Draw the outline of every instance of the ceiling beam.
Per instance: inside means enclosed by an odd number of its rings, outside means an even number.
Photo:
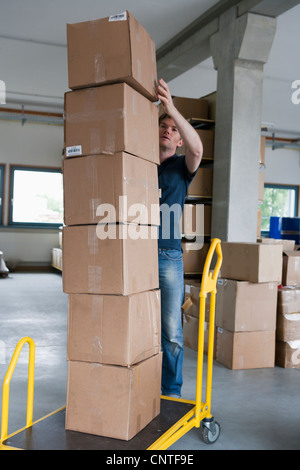
[[[202,62],[211,56],[210,45],[210,36],[218,31],[219,25],[219,17],[230,8],[236,7],[238,17],[248,12],[264,15],[265,16],[276,17],[300,3],[300,0],[222,0],[212,7],[169,41],[163,46],[157,50],[157,68],[159,77],[163,77],[166,81],[170,81],[188,70]]]

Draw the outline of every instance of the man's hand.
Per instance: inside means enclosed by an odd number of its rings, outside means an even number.
[[[181,114],[174,105],[172,97],[167,84],[163,79],[160,79],[157,88],[157,95],[164,107],[165,112],[167,113],[174,122],[185,144],[185,151],[186,149],[185,159],[188,170],[192,174],[196,171],[201,161],[203,150],[202,143],[199,136],[195,130]]]
[[[171,118],[175,108],[173,102],[171,94],[168,86],[166,82],[162,79],[160,79],[157,88],[157,96],[163,104],[165,112],[166,112]]]

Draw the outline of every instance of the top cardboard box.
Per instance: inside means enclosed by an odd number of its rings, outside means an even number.
[[[126,82],[152,101],[158,101],[155,92],[155,83],[157,79],[156,53],[154,42],[147,32],[129,12],[125,11],[124,13],[100,19],[67,25],[68,74],[69,89],[74,89],[102,85],[115,82]]]
[[[229,279],[242,280],[256,283],[265,282],[281,282],[282,274],[282,245],[275,245],[258,243],[234,242],[222,242],[223,261],[221,271],[221,277]]]

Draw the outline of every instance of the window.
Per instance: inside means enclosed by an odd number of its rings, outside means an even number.
[[[298,186],[281,185],[269,184],[265,184],[264,189],[264,201],[262,205],[262,218],[261,227],[262,235],[268,235],[270,228],[270,216],[285,217],[297,217],[298,209]]]
[[[60,169],[54,169],[33,167],[10,166],[10,201],[9,224],[14,226],[31,227],[42,227],[55,228],[62,225],[63,221],[63,188],[62,173]]]
[[[4,195],[4,165],[0,164],[0,226],[3,225],[3,213]]]

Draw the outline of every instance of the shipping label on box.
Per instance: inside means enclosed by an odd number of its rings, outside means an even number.
[[[69,88],[72,89],[102,85],[113,82],[125,82],[129,84],[151,101],[157,101],[155,86],[157,79],[156,55],[155,44],[145,29],[134,17],[129,11],[119,14],[104,18],[67,25],[68,80]]]
[[[110,295],[70,294],[68,306],[68,360],[118,365],[125,366],[130,366],[160,352],[161,336],[161,324],[160,293],[158,289],[128,296]]]
[[[65,93],[65,119],[64,128],[65,150],[65,156],[69,158],[75,155],[79,156],[79,148],[82,156],[97,154],[112,154],[124,151],[159,165],[158,114],[157,106],[135,90],[130,86],[124,83],[107,85],[77,90]],[[68,155],[70,148],[77,148],[75,153]]]
[[[64,198],[64,219],[65,225],[78,225],[85,224],[126,222],[139,224],[154,225],[159,225],[160,221],[159,204],[159,195],[157,165],[127,153],[118,153],[113,155],[94,155],[83,157],[65,159],[63,163]]]

